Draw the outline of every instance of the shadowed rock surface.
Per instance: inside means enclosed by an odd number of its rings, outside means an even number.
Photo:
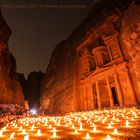
[[[28,77],[27,80],[25,79],[24,74],[20,73],[18,73],[18,78],[20,82],[20,83],[22,86],[24,95],[26,100],[28,100],[29,106],[30,108],[34,108],[38,109],[40,105],[39,101],[40,97],[40,91],[41,85],[44,75],[44,73],[40,71],[38,72],[31,72]]]
[[[6,23],[2,16],[2,14],[0,10],[0,104],[4,103],[5,104],[17,104],[23,106],[24,106],[24,97],[22,89],[20,84],[17,79],[16,68],[16,61],[14,56],[9,52],[8,41],[11,34],[12,33],[9,27]]]

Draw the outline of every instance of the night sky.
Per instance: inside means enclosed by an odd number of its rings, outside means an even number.
[[[33,71],[37,71],[41,70],[41,71],[45,72],[52,52],[55,46],[59,43],[67,38],[74,29],[75,29],[85,16],[93,0],[45,0],[40,1],[34,0],[34,2],[27,0],[23,1],[23,0],[12,1],[12,3],[8,0],[0,0],[3,15],[8,24],[12,30],[12,34],[9,41],[9,46],[10,50],[16,58],[17,64],[17,71],[21,73],[25,73],[26,78],[29,73]],[[46,5],[49,7],[38,7],[41,5]],[[73,4],[74,6],[79,5],[77,8],[72,8]],[[31,7],[34,3],[37,6]]]

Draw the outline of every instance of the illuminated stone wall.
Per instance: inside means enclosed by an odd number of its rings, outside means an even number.
[[[2,16],[2,14],[0,11],[0,104],[17,104],[23,106],[24,106],[24,98],[23,94],[22,89],[18,81],[17,82],[16,67],[16,62],[14,56],[9,52],[8,43],[9,38],[11,34],[11,30],[10,29],[6,23]]]
[[[123,22],[127,20],[127,16],[132,9],[130,8],[136,5],[138,9],[139,8],[139,4],[132,0],[128,0],[125,4],[122,0],[118,1],[104,0],[93,4],[92,8],[88,14],[86,19],[80,24],[67,40],[58,45],[55,49],[46,72],[46,75],[42,87],[41,107],[44,111],[52,113],[64,113],[74,111],[92,110],[98,108],[121,106],[136,105],[140,103],[140,93],[138,89],[139,84],[137,74],[139,73],[136,68],[136,66],[129,51],[125,41],[127,29],[124,32],[124,30],[127,25]],[[140,9],[129,15],[135,15],[136,15],[136,23],[138,23],[139,15],[138,17],[136,13],[140,13]],[[140,63],[137,60],[136,63]],[[139,35],[137,32],[137,36]]]

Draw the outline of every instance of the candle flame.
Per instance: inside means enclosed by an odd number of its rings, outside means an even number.
[[[24,140],[29,140],[29,135],[25,135],[27,136],[24,136]]]
[[[10,136],[10,139],[13,139],[15,134],[15,132],[12,132]]]
[[[95,128],[94,126],[93,131],[96,132],[96,127]]]
[[[72,127],[73,128],[75,128],[73,124]]]
[[[3,127],[2,130],[5,131],[6,131],[6,127]]]
[[[108,124],[108,128],[111,128],[111,124]]]
[[[52,137],[56,138],[56,131],[53,131],[53,133]]]
[[[117,135],[118,134],[118,130],[116,129],[114,129],[114,134]]]
[[[53,132],[56,132],[56,128],[53,128]]]
[[[126,127],[129,127],[129,122],[130,121],[126,120]]]
[[[3,132],[3,130],[0,130],[0,136],[2,136]]]
[[[22,126],[20,126],[19,130],[21,131],[22,130]]]
[[[106,140],[111,140],[110,134],[109,136],[108,134]]]
[[[31,130],[32,132],[34,129],[34,125],[32,125]]]
[[[38,129],[37,134],[37,136],[41,136],[41,131],[42,130]]]
[[[78,132],[76,129],[74,133],[77,134]]]
[[[95,127],[95,124],[93,122],[92,126]]]
[[[23,129],[22,132],[22,134],[26,134],[26,129]]]
[[[86,139],[90,139],[90,137],[89,133],[86,133]]]
[[[82,130],[82,123],[80,126],[80,130]]]

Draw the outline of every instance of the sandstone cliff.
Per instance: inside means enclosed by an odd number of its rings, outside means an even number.
[[[31,72],[28,77],[27,80],[25,79],[24,74],[18,73],[18,78],[22,87],[25,98],[25,100],[28,100],[29,106],[30,108],[34,108],[38,109],[40,106],[39,97],[40,99],[40,90],[42,81],[44,77],[44,73],[40,71],[38,72],[34,72],[36,71],[32,72]]]
[[[40,100],[41,104],[41,109],[47,112],[52,113],[65,113],[73,111],[81,111],[80,108],[81,100],[79,100],[80,96],[80,92],[79,88],[80,82],[80,78],[79,70],[83,68],[79,68],[79,59],[82,54],[77,53],[77,48],[84,42],[88,47],[87,51],[83,50],[81,53],[85,52],[85,57],[82,63],[86,63],[88,57],[86,57],[90,50],[99,45],[105,44],[105,38],[114,35],[112,34],[117,34],[117,38],[118,42],[117,42],[120,46],[122,50],[124,56],[127,61],[131,61],[131,56],[123,43],[122,35],[123,33],[122,27],[122,23],[124,19],[124,13],[132,6],[139,3],[138,1],[132,0],[123,0],[125,1],[119,0],[99,0],[94,3],[87,16],[83,21],[73,32],[66,40],[56,46],[49,63],[42,86],[42,90],[41,91],[42,95]],[[128,66],[131,70],[131,75],[133,78],[135,74],[133,71],[133,67],[131,67],[132,63]],[[87,64],[84,68],[85,75],[88,70],[89,70]],[[136,86],[135,88],[136,92],[138,92]],[[138,98],[140,93],[137,93]],[[134,83],[135,79],[132,78]],[[115,49],[114,52],[115,54]]]
[[[9,27],[6,23],[2,16],[1,10],[0,12],[0,103],[9,104],[17,104],[23,106],[24,106],[24,98],[21,86],[17,79],[16,68],[16,62],[14,56],[9,52],[8,43],[9,38],[11,34],[11,31]]]

